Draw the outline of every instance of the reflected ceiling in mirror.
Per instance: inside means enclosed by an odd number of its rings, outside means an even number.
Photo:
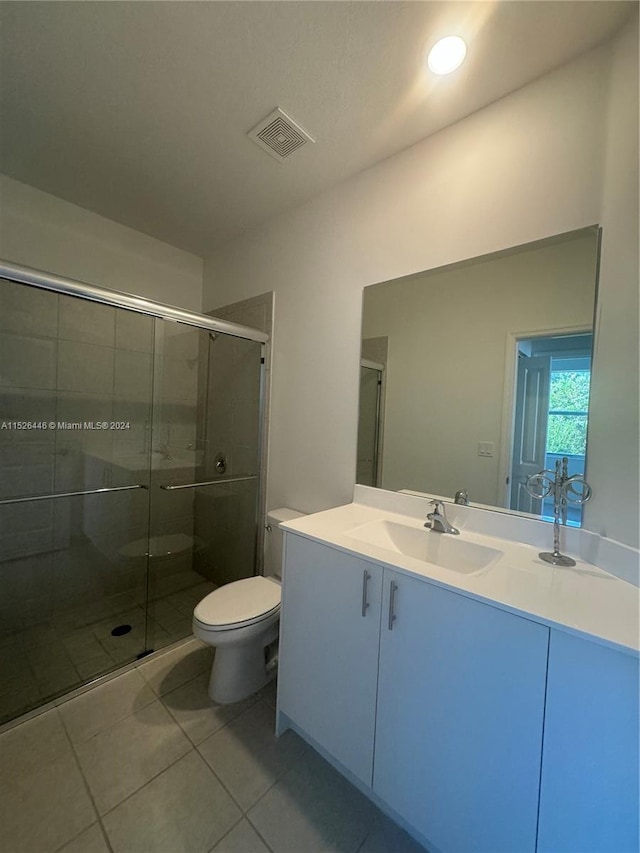
[[[471,503],[550,518],[552,507],[531,498],[523,488],[527,475],[554,466],[556,458],[568,456],[570,473],[585,473],[592,342],[600,230],[595,226],[456,264],[365,287],[363,307],[357,482],[392,490],[410,490],[452,498],[465,489]],[[580,509],[569,511],[569,523],[580,524]]]

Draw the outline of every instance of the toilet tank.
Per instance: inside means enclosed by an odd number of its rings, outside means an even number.
[[[267,528],[265,538],[265,550],[264,575],[280,578],[281,572],[283,549],[283,533],[279,526],[280,522],[290,521],[301,517],[306,514],[290,508],[278,508],[267,513]]]

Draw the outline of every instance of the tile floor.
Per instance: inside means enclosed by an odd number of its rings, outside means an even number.
[[[144,606],[144,590],[140,593],[128,592],[110,596],[95,595],[94,599],[77,606],[61,609],[52,617],[19,630],[4,633],[0,638],[0,725],[136,658],[146,648],[145,635],[156,651],[191,634],[193,607],[216,586],[191,570],[186,570],[164,579],[163,595],[150,602],[148,618]],[[111,635],[112,628],[120,624],[129,624],[133,629],[127,634],[115,637]]]
[[[328,850],[343,853],[424,853],[424,849],[388,819],[292,731],[275,738],[275,685],[234,706],[215,706],[206,695],[212,651],[193,639],[0,735],[0,849],[6,853],[240,853],[314,853]]]

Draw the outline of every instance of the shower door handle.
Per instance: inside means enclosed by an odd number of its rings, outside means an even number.
[[[76,491],[50,494],[42,494],[30,496],[22,496],[13,498],[1,499],[0,505],[4,505],[43,500],[99,494],[141,489],[148,489],[148,486],[139,484],[116,487],[106,487],[89,490]]]
[[[192,483],[168,485],[161,485],[160,488],[168,491],[201,487],[222,484],[255,480],[257,479],[257,475],[246,475],[248,476],[230,477],[222,477],[207,481],[201,481]]]

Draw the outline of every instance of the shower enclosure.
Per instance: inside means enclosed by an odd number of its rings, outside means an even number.
[[[265,332],[14,266],[0,264],[0,724],[121,666],[190,634],[193,605],[216,586],[255,573],[257,554]]]

